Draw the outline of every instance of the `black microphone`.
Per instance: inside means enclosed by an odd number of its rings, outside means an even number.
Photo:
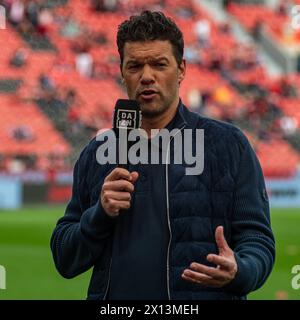
[[[113,129],[115,133],[117,139],[121,142],[119,138],[122,136],[126,137],[127,147],[124,151],[127,155],[123,155],[126,160],[127,164],[121,164],[120,161],[121,155],[120,153],[117,162],[119,167],[127,169],[129,164],[128,157],[128,152],[133,142],[128,140],[128,136],[131,130],[138,129],[141,127],[142,120],[142,116],[140,106],[136,100],[123,99],[119,99],[116,103],[113,120]],[[120,148],[117,149],[120,150]]]

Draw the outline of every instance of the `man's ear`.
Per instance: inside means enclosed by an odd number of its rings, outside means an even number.
[[[186,69],[186,60],[184,59],[183,58],[178,68],[179,70],[178,81],[180,85],[181,83],[185,77]]]
[[[120,67],[121,81],[123,85],[125,82],[123,75],[122,67],[122,63],[121,62]]]
[[[119,66],[120,68],[120,73],[123,79],[122,63],[121,62]]]

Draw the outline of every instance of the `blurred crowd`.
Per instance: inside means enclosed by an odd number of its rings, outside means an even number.
[[[252,134],[258,140],[268,141],[277,137],[284,138],[299,134],[299,125],[296,119],[284,114],[280,105],[282,97],[291,98],[300,98],[299,89],[287,78],[283,77],[267,86],[263,85],[256,77],[247,77],[247,73],[260,71],[264,68],[258,58],[255,46],[236,43],[233,49],[225,52],[219,49],[213,41],[213,26],[211,21],[204,16],[195,20],[192,2],[186,1],[185,5],[174,8],[172,14],[180,19],[193,21],[193,27],[190,31],[194,33],[196,41],[185,46],[185,57],[189,65],[196,66],[201,70],[207,71],[218,74],[223,82],[206,90],[190,88],[185,102],[191,109],[204,115],[237,124]],[[5,0],[0,2],[6,7],[10,24],[25,38],[48,38],[52,23],[58,26],[60,36],[69,41],[70,49],[75,57],[75,64],[71,63],[65,59],[63,54],[58,55],[52,67],[67,71],[74,70],[82,77],[88,79],[112,79],[120,85],[119,62],[116,56],[112,56],[109,61],[97,59],[91,54],[91,50],[96,47],[107,46],[109,40],[104,30],[95,32],[75,19],[72,13],[72,7],[64,16],[57,16],[50,5],[52,1],[32,0]],[[60,128],[67,131],[67,137],[77,136],[87,132],[90,136],[95,134],[101,127],[101,120],[88,124],[81,119],[78,109],[84,104],[79,94],[74,87],[61,88],[49,72],[40,74],[37,80],[36,89],[31,98],[40,106],[47,109],[48,115],[52,113],[54,123]],[[134,13],[138,9],[130,1],[108,0],[90,0],[90,8],[95,13],[121,13],[127,15]],[[9,64],[14,68],[21,68],[26,65],[30,51],[25,45],[17,49],[12,55]],[[23,126],[18,128],[13,128],[10,135],[19,141],[28,141],[35,138],[28,127]],[[217,25],[217,32],[226,36],[233,37],[231,27],[229,23]],[[289,1],[281,1],[277,9],[280,14],[286,14],[289,9]],[[161,0],[154,3],[152,7],[147,6],[148,9],[163,9],[167,6],[166,1]],[[111,115],[104,110],[101,115],[105,119],[104,123],[110,121]],[[247,81],[242,81],[240,75],[246,74]],[[224,1],[225,9],[230,5],[230,1]],[[240,97],[237,103],[236,95]]]

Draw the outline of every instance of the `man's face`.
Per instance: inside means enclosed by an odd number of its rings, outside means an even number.
[[[184,59],[178,67],[178,65],[172,50],[172,44],[168,41],[155,40],[153,41],[131,42],[126,42],[124,48],[124,58],[122,68],[122,75],[124,79],[129,99],[130,98],[138,101],[141,107],[142,113],[144,117],[153,118],[165,113],[171,106],[177,105],[179,96],[179,83],[183,80],[185,73],[185,63]]]

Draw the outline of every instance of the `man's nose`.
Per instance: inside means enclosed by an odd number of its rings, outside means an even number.
[[[142,75],[140,80],[142,85],[147,85],[151,84],[155,82],[155,79],[153,71],[151,67],[147,65],[145,65],[143,69]]]

